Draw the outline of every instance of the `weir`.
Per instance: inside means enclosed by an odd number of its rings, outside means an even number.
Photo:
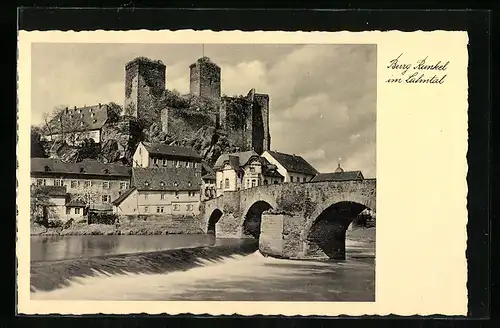
[[[248,255],[258,250],[258,241],[250,239],[244,239],[235,244],[216,246],[208,246],[165,250],[161,251],[126,254],[111,255],[54,261],[31,262],[31,292],[42,291],[49,291],[68,286],[73,279],[94,276],[98,274],[121,275],[119,274],[141,273],[150,274],[167,273],[175,271],[185,271],[203,265],[203,261],[218,261],[233,255]]]

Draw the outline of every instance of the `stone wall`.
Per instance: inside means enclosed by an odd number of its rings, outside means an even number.
[[[171,215],[160,215],[151,214],[147,215],[120,215],[119,220],[121,229],[128,227],[132,229],[144,228],[150,230],[159,229],[168,234],[198,234],[203,233],[201,217],[197,216]]]
[[[271,214],[263,213],[261,221],[261,231],[259,241],[259,250],[262,254],[266,255],[270,255],[276,257],[282,257],[283,255],[284,233],[283,235],[284,221],[284,215],[276,214]]]

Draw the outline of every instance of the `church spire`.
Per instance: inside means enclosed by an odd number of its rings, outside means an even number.
[[[338,161],[338,166],[336,170],[334,171],[337,173],[339,173],[344,172],[343,168],[341,166],[341,159],[339,156]]]

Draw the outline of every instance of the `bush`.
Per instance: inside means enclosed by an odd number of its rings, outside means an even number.
[[[88,223],[91,224],[100,224],[111,225],[115,224],[115,223],[118,218],[119,217],[115,214],[107,213],[89,213],[89,218]]]
[[[47,228],[58,228],[63,227],[64,223],[62,220],[56,219],[52,219],[54,220],[49,220],[48,225],[47,223]]]
[[[71,218],[63,224],[63,229],[67,229],[71,227],[74,222],[74,220],[75,219]]]
[[[88,223],[88,220],[87,219],[83,219],[76,222],[79,224],[83,224],[86,223],[84,224]]]

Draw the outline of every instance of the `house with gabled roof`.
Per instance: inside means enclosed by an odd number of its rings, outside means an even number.
[[[357,170],[353,171],[346,171],[341,167],[339,162],[338,166],[334,172],[326,173],[320,173],[315,176],[311,181],[312,182],[335,181],[347,181],[364,180],[364,177],[361,171]]]
[[[201,179],[195,174],[195,170],[188,168],[177,168],[149,167],[143,168],[135,166],[132,170],[131,188],[126,191],[112,203],[114,213],[121,215],[148,214],[199,215]]]
[[[312,180],[319,172],[309,163],[302,157],[294,154],[289,154],[273,151],[268,150],[263,153],[262,157],[266,158],[269,162],[277,167],[277,171],[284,177],[284,182],[308,182]]]
[[[225,191],[233,191],[242,189],[246,189],[262,185],[283,183],[284,177],[277,171],[277,167],[259,155],[254,151],[247,151],[236,153],[228,153],[220,155],[214,166],[216,173],[216,181],[217,195],[221,195]]]
[[[100,103],[96,105],[69,108],[69,106],[59,111],[53,119],[46,124],[47,134],[43,137],[49,140],[59,140],[64,139],[71,144],[76,144],[86,139],[92,139],[97,143],[101,143],[102,130],[106,123],[120,119],[109,105]]]
[[[149,167],[154,168],[186,168],[191,169],[199,173],[199,177],[201,178],[201,164],[202,158],[195,150],[189,147],[174,146],[158,143],[145,142],[143,141],[138,144],[133,156],[133,167],[140,167],[145,168]]]

